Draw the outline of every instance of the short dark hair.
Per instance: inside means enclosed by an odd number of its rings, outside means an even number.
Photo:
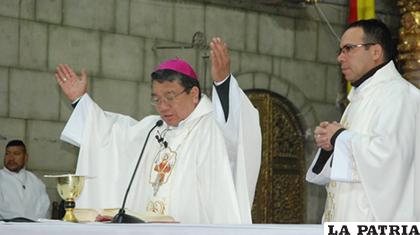
[[[6,148],[14,146],[18,146],[22,147],[22,148],[24,151],[25,154],[27,152],[26,147],[23,141],[19,140],[12,140],[7,143]]]
[[[169,81],[170,82],[175,81],[179,81],[181,86],[185,89],[185,90],[188,95],[193,87],[197,87],[199,90],[199,100],[201,97],[201,90],[200,85],[198,80],[190,77],[186,75],[180,73],[169,69],[162,69],[164,70],[159,70],[152,73],[151,75],[152,81],[155,81],[161,83]]]
[[[362,20],[356,21],[350,24],[345,30],[352,28],[359,27],[363,29],[365,35],[364,39],[364,43],[375,43],[379,44],[382,48],[384,52],[384,61],[390,61],[395,57],[396,51],[395,45],[392,39],[392,35],[389,29],[382,21],[375,19],[371,19],[367,20]]]

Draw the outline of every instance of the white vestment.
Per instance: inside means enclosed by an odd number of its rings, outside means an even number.
[[[241,205],[245,205],[249,201],[249,207],[243,206],[239,209],[246,211],[251,210],[254,198],[255,191],[261,163],[262,145],[262,140],[259,122],[259,115],[258,111],[252,104],[240,87],[232,75],[229,86],[229,110],[228,119],[226,122],[219,96],[213,86],[212,100],[217,121],[224,135],[228,151],[230,163],[234,177],[234,181],[237,192],[238,199]]]
[[[153,131],[145,149],[143,156],[127,201],[126,208],[142,213],[153,213],[169,215],[183,223],[251,223],[248,179],[245,174],[241,173],[241,178],[236,177],[235,182],[242,186],[235,188],[227,150],[223,134],[216,122],[211,102],[207,97],[203,95],[198,105],[192,113],[176,127],[169,127],[165,124]],[[77,167],[77,174],[90,176],[95,178],[85,180],[85,186],[79,199],[76,203],[76,207],[111,208],[117,208],[121,206],[126,189],[147,134],[160,118],[159,116],[148,116],[139,122],[127,116],[103,111],[85,94],[80,100],[64,129],[61,138],[80,147],[79,157]],[[242,151],[237,160],[241,165],[235,166],[236,172],[245,172],[246,163]],[[162,135],[170,148],[166,148],[155,139],[156,135]],[[238,198],[238,194],[246,195]]]
[[[46,188],[43,182],[32,173],[23,169],[22,169],[17,173],[9,171],[7,168],[3,168],[0,172],[0,219],[9,219],[17,217],[23,217],[35,220],[42,218],[47,218],[51,217],[48,215],[50,203]]]
[[[307,174],[306,179],[311,182],[319,184],[327,184],[327,200],[323,220],[328,221],[419,221],[419,188],[420,130],[420,91],[402,78],[391,61],[356,88],[352,89],[349,95],[350,103],[346,109],[340,123],[347,129],[336,138],[334,152],[319,174],[315,174],[312,170],[319,156],[319,150]]]

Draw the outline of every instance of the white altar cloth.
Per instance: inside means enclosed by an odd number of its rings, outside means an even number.
[[[246,235],[323,235],[323,225],[319,224],[315,225],[305,224],[264,224],[242,225],[200,225],[178,224],[158,224],[154,223],[148,224],[105,224],[101,223],[83,224],[76,224],[61,222],[22,223],[6,223],[0,222],[0,234],[5,235],[57,235],[112,235],[116,234],[121,235],[147,234],[154,235],[195,235],[199,234],[212,235],[231,235],[235,234]]]

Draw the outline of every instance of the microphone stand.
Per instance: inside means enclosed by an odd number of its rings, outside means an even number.
[[[161,120],[157,121],[154,127],[149,131],[147,136],[140,154],[130,181],[127,189],[125,195],[122,205],[122,206],[117,214],[113,217],[112,222],[113,223],[145,223],[145,221],[141,220],[141,219],[134,216],[129,215],[125,213],[125,205],[127,198],[129,192],[133,181],[135,176],[146,145],[150,135],[153,130],[157,127],[162,126],[163,122],[164,121]]]

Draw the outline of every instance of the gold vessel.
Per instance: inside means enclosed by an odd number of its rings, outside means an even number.
[[[79,222],[74,214],[75,201],[80,195],[83,189],[85,177],[83,176],[79,176],[68,174],[69,175],[46,176],[47,177],[57,178],[57,189],[60,196],[64,201],[65,214],[62,220],[69,222]]]

